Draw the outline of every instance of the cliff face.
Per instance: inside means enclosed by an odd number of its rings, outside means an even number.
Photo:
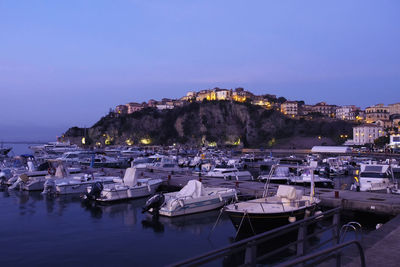
[[[223,101],[213,101],[202,103],[194,103],[171,110],[159,111],[150,108],[128,115],[121,115],[111,114],[102,118],[86,132],[86,141],[92,144],[96,142],[114,144],[125,144],[127,140],[137,144],[141,142],[149,142],[156,145],[171,145],[175,143],[197,145],[214,143],[220,145],[243,145],[247,147],[273,146],[281,140],[296,136],[310,137],[315,136],[321,136],[333,139],[336,143],[340,142],[339,135],[344,134],[351,134],[353,125],[345,122],[327,119],[309,120],[301,120],[287,118],[279,112],[272,110],[266,110],[260,107],[248,104],[234,103]],[[81,128],[73,127],[64,134],[64,138],[73,142],[80,142],[84,132]]]

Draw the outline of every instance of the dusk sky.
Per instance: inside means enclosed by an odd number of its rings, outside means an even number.
[[[271,0],[250,1],[186,0],[177,1],[153,0],[78,1],[0,0],[0,141],[16,138],[32,140],[55,137],[72,126],[89,127],[116,105],[166,97],[177,98],[191,91],[217,87],[224,88],[242,87],[257,94],[269,93],[312,104],[321,101],[339,105],[352,104],[364,107],[375,104],[400,102],[400,1],[371,0],[299,1]]]

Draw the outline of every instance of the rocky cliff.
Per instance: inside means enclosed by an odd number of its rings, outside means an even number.
[[[86,135],[86,143],[93,144],[97,143],[104,144],[138,144],[171,145],[175,143],[198,146],[204,144],[253,147],[269,147],[283,144],[279,140],[287,140],[293,137],[303,137],[328,138],[331,144],[338,144],[344,141],[339,136],[345,134],[351,136],[353,124],[342,121],[325,118],[320,118],[312,120],[294,119],[283,116],[280,112],[272,110],[266,110],[260,107],[249,104],[224,101],[208,101],[201,103],[193,103],[170,110],[159,111],[153,108],[149,108],[127,115],[120,115],[112,113],[100,119],[97,123],[87,130],[75,127],[71,128],[63,135],[63,139],[76,143],[80,143],[83,136]],[[297,144],[300,148],[302,144]]]

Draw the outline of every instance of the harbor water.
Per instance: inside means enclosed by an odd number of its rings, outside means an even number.
[[[43,196],[38,192],[23,192],[18,191],[9,193],[5,189],[0,196],[0,208],[3,214],[0,218],[0,246],[2,250],[0,261],[0,266],[67,266],[160,266],[171,263],[209,251],[230,243],[230,238],[234,237],[235,231],[230,221],[225,217],[221,219],[214,232],[209,236],[212,227],[218,217],[219,211],[215,211],[170,219],[162,217],[156,222],[152,220],[149,214],[141,214],[141,208],[145,202],[145,198],[111,205],[86,206],[82,204],[79,196],[69,197],[48,198]]]

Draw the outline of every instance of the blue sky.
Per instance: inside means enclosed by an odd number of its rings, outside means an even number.
[[[0,140],[19,135],[31,137],[54,136],[71,126],[91,126],[112,107],[129,102],[183,96],[187,91],[218,87],[228,88],[243,87],[258,94],[269,93],[313,104],[322,100],[335,104],[354,104],[364,107],[377,103],[399,103],[400,73],[400,1],[340,0],[330,1],[278,0],[242,1],[194,0],[168,1],[144,0],[28,1],[0,0],[0,128]],[[40,129],[36,131],[20,130],[27,129]]]

